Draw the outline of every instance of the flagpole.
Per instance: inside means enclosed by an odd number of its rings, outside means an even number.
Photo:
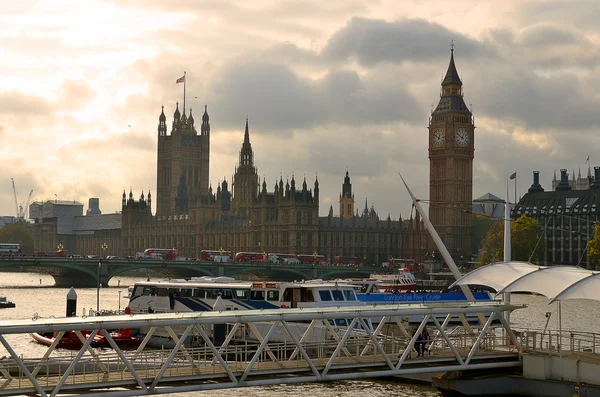
[[[515,179],[514,177],[515,183],[515,194],[514,192],[515,198],[514,203],[516,207],[517,201],[517,179],[516,170],[515,172]]]
[[[186,89],[186,80],[187,82],[186,75],[186,71],[184,71],[184,93],[183,108],[183,112],[185,115],[186,104],[185,106]]]

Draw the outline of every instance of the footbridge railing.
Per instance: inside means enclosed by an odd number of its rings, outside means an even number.
[[[371,306],[183,313],[8,321],[0,321],[0,342],[6,351],[7,358],[0,359],[0,395],[36,394],[42,396],[54,396],[59,393],[111,396],[131,396],[273,384],[336,380],[520,366],[519,355],[522,345],[504,318],[504,312],[523,307],[496,303],[476,304],[461,303],[446,305],[411,304]],[[56,335],[43,357],[28,357],[18,350],[29,333]],[[124,349],[111,331],[125,328],[139,331],[139,346],[131,350]],[[464,319],[475,313],[483,313],[487,322],[472,328],[465,320],[464,327],[457,331],[447,328],[451,318],[458,316]],[[415,356],[414,349],[421,341],[421,332],[427,327],[434,338],[426,344],[429,353],[421,357]],[[75,350],[67,351],[60,348],[63,335],[75,335],[81,344]],[[422,319],[412,332],[402,320],[409,317]],[[102,336],[110,348],[92,346]],[[390,334],[382,332],[392,324],[399,328]]]

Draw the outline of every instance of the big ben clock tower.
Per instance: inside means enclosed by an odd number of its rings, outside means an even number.
[[[449,67],[441,86],[440,101],[430,117],[429,128],[430,192],[430,219],[450,252],[455,258],[463,255],[466,260],[471,252],[471,221],[470,212],[472,205],[472,185],[474,150],[474,125],[471,113],[463,101],[462,83],[455,67],[452,45]]]

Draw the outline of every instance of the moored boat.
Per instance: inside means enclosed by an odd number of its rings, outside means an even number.
[[[123,348],[134,347],[138,346],[140,342],[138,338],[131,335],[131,329],[126,328],[110,332],[110,336],[119,347]],[[58,348],[77,350],[81,348],[84,345],[73,330],[64,334],[56,346]],[[53,343],[58,335],[58,333],[46,333],[42,334],[36,333],[31,333],[30,335],[37,343],[49,346]],[[90,347],[97,348],[109,348],[111,347],[106,337],[100,331],[93,339],[90,344]],[[91,332],[87,330],[82,330],[81,333],[86,340],[91,336]]]
[[[16,306],[14,302],[8,301],[6,297],[0,297],[0,308],[15,308]]]
[[[381,282],[379,286],[380,290],[387,292],[408,291],[412,291],[416,289],[416,280],[411,271],[407,268],[399,268],[397,273],[390,274],[376,273],[371,274],[370,278]]]
[[[313,307],[325,307],[360,306],[365,304],[357,300],[353,287],[347,284],[320,280],[314,280],[298,282],[251,282],[241,281],[228,277],[201,277],[188,280],[144,281],[136,282],[132,289],[130,301],[126,311],[131,314],[154,313],[212,311],[218,299],[222,300],[226,310],[299,309]],[[331,336],[326,324],[321,323],[311,326],[311,334],[307,336],[308,340],[321,341]],[[149,344],[169,346],[172,341],[169,335],[158,329]],[[272,337],[273,342],[291,342],[292,340],[285,330],[277,330]],[[299,338],[312,322],[293,324]],[[332,326],[344,328],[349,324],[346,320],[337,320]],[[269,328],[261,329],[261,323],[257,322],[253,325],[264,336]],[[250,331],[240,338],[253,340],[257,337]],[[140,329],[140,335],[146,334],[148,330]]]

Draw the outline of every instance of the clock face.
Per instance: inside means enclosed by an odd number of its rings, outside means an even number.
[[[439,129],[436,129],[433,135],[432,142],[434,147],[442,147],[444,144],[445,139],[443,130]]]
[[[469,133],[464,129],[459,129],[456,133],[456,137],[455,139],[458,146],[462,147],[466,147],[469,143]]]

